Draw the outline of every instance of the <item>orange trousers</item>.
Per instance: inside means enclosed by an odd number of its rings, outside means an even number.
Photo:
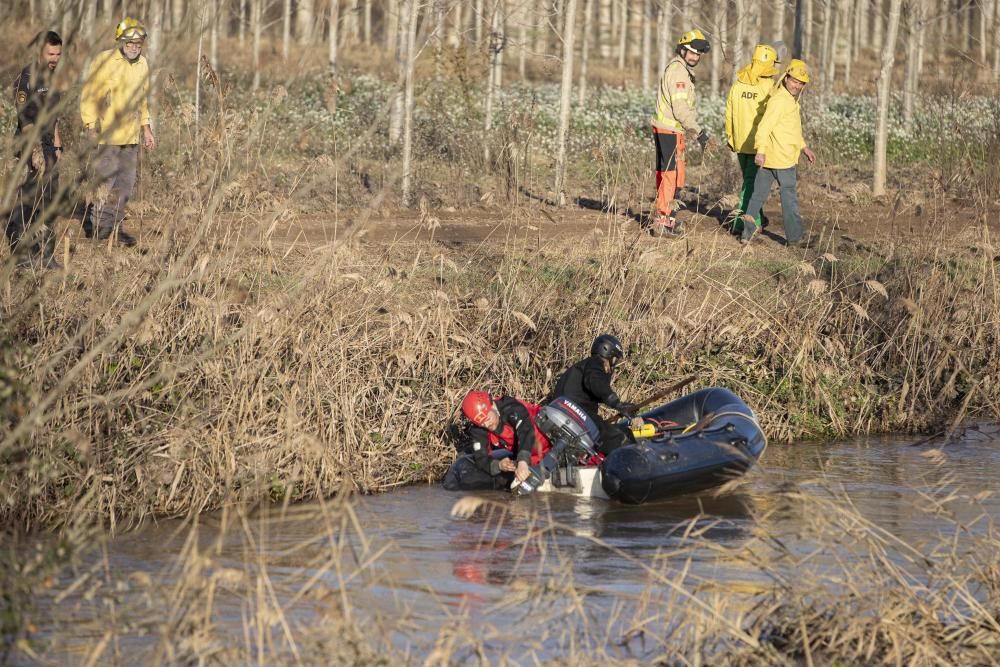
[[[656,149],[656,190],[655,213],[669,216],[672,211],[677,189],[685,185],[685,152],[686,146],[684,133],[653,127],[653,138]]]

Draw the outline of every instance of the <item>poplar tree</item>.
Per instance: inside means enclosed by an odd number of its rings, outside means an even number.
[[[576,9],[578,0],[565,0],[564,12],[563,51],[562,73],[560,91],[560,108],[557,141],[557,155],[555,181],[555,192],[558,206],[565,206],[566,200],[565,188],[566,172],[566,136],[568,132],[569,121],[571,88],[572,84]]]

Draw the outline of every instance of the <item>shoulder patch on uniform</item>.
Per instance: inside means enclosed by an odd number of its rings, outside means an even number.
[[[18,90],[16,96],[16,103],[20,105],[25,103],[27,100],[27,93],[22,90]]]
[[[677,83],[676,81],[675,87],[678,89],[685,89],[686,87],[686,83],[682,81],[678,81]]]

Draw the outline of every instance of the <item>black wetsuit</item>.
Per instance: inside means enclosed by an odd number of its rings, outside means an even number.
[[[608,423],[599,414],[598,406],[602,403],[614,409],[621,409],[623,403],[611,386],[611,377],[604,367],[602,357],[592,356],[574,364],[561,375],[556,384],[553,397],[565,396],[585,410],[599,428],[601,441],[598,446],[598,450],[606,455],[630,441],[629,432],[621,428]]]

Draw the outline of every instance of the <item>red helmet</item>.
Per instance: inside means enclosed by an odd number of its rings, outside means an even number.
[[[465,397],[462,402],[462,411],[466,418],[474,424],[478,426],[483,426],[488,416],[495,408],[492,398],[486,391],[470,391]]]

